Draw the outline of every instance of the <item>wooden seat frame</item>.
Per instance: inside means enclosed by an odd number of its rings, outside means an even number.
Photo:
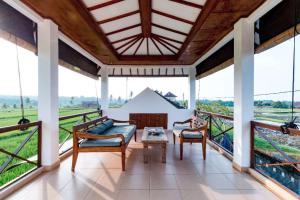
[[[189,144],[196,143],[202,143],[202,148],[203,158],[205,161],[206,157],[206,144],[207,132],[208,124],[205,120],[205,124],[198,128],[192,128],[192,123],[192,119],[188,119],[188,120],[180,122],[175,122],[173,123],[173,127],[177,124],[185,124],[189,123],[189,125],[191,128],[182,129],[178,138],[180,143],[180,160],[184,159],[183,158],[183,143],[191,143]],[[184,132],[197,132],[202,133],[202,138],[184,138],[183,135]],[[175,146],[177,136],[175,134],[173,130],[173,140]]]
[[[121,152],[122,158],[121,160],[122,164],[122,171],[125,171],[125,169],[126,149],[131,139],[131,138],[126,144],[124,135],[122,134],[117,133],[112,135],[99,135],[88,133],[87,130],[100,124],[109,119],[107,116],[74,126],[73,127],[73,151],[72,166],[72,170],[74,173],[79,152]],[[84,139],[111,139],[113,138],[120,138],[121,140],[120,146],[112,146],[86,147],[79,147],[80,142]],[[135,121],[131,120],[127,121],[124,121],[112,119],[114,123],[128,123],[132,125],[134,124],[135,126]],[[135,131],[135,141],[136,139],[136,129]]]

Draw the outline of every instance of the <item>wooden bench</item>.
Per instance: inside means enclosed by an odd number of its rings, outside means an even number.
[[[79,152],[121,152],[122,156],[122,170],[125,171],[125,167],[126,149],[134,133],[136,136],[136,127],[135,122],[131,120],[127,121],[123,121],[111,119],[106,116],[88,122],[73,126],[73,150],[72,169],[74,172]],[[115,125],[121,123],[127,123],[130,125]]]

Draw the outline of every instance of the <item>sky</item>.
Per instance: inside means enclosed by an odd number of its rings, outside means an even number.
[[[292,55],[293,41],[289,40],[279,45],[262,53],[255,55],[255,94],[260,94],[284,91],[291,91],[292,69]],[[233,66],[227,68],[202,79],[196,82],[196,96],[202,99],[213,99],[232,100],[234,88],[233,77],[234,77]],[[19,95],[18,78],[16,56],[16,45],[0,38],[0,95]],[[88,96],[86,97],[96,96],[96,90],[100,96],[100,82],[77,73],[63,67],[59,66],[59,96]],[[177,99],[187,99],[188,91],[188,80],[185,76],[184,78],[128,78],[127,83],[127,97],[132,90],[134,96],[147,87],[166,93],[170,91],[179,97]],[[24,96],[37,96],[38,90],[38,77],[37,73],[38,67],[37,58],[35,54],[18,46],[21,74],[21,79]],[[126,98],[126,78],[109,78],[109,93],[115,98]],[[291,93],[286,94],[262,96],[256,96],[255,99],[291,100]],[[296,89],[300,89],[300,65],[298,59],[296,62]],[[299,37],[297,37],[297,53],[300,49]],[[296,100],[300,102],[300,91],[296,95]]]

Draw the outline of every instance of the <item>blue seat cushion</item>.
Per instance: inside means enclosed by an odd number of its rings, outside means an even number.
[[[108,129],[112,127],[113,127],[113,120],[109,119],[100,124],[88,130],[87,132],[93,134],[101,135]]]
[[[125,143],[128,143],[130,140],[136,129],[136,126],[134,125],[119,125],[115,126],[116,125],[113,126],[102,133],[101,135],[109,135],[122,134],[125,138]],[[121,138],[114,138],[110,139],[103,139],[97,140],[99,139],[94,140],[90,139],[82,141],[79,146],[82,147],[116,147],[121,145]]]
[[[203,135],[202,134],[201,132],[190,132],[186,131],[184,132],[183,132],[182,136],[184,137],[182,138],[193,139],[201,139]],[[177,137],[181,137],[181,135],[180,135],[182,130],[185,129],[190,129],[192,128],[188,125],[175,125],[173,128],[173,132]]]

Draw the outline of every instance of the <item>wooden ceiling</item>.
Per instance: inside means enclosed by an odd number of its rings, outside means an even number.
[[[59,29],[86,50],[105,64],[126,65],[162,65],[166,64],[175,65],[187,65],[192,64],[212,47],[229,32],[233,29],[233,25],[240,17],[246,17],[266,0],[163,0],[49,0],[20,0],[24,3],[39,13],[42,17],[51,19],[59,25]]]

